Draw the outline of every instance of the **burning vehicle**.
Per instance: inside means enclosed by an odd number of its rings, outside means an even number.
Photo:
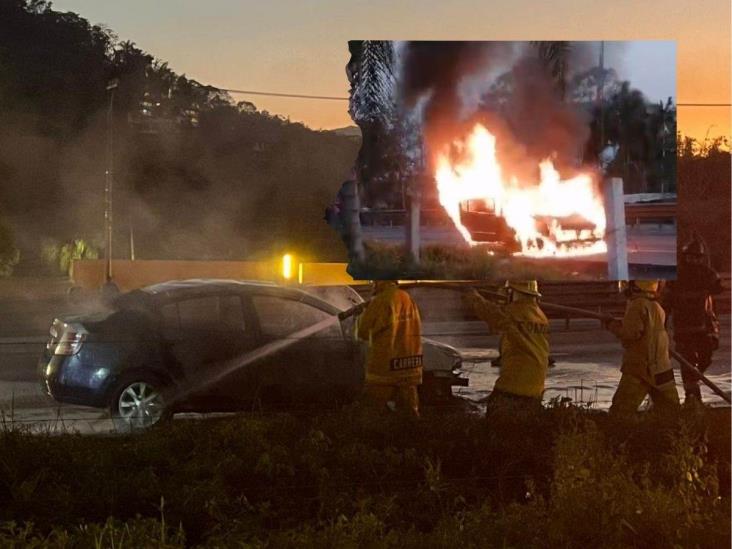
[[[119,429],[146,428],[177,412],[235,411],[255,407],[302,409],[333,406],[354,399],[361,389],[364,373],[364,348],[353,336],[353,316],[340,321],[338,314],[364,301],[352,288],[311,288],[307,291],[267,283],[207,279],[165,282],[118,296],[110,309],[94,314],[56,318],[51,325],[49,342],[37,366],[44,390],[57,401],[108,409]],[[451,396],[451,386],[466,384],[458,375],[463,361],[455,348],[424,338],[425,372],[421,395],[425,403],[437,403]]]
[[[352,55],[348,70],[351,87],[349,111],[365,138],[355,167],[367,207],[378,210],[379,199],[394,208],[394,191],[401,189],[401,208],[410,220],[418,210],[441,222],[422,238],[417,228],[405,238],[412,257],[419,257],[419,247],[424,241],[452,247],[456,241],[483,251],[527,258],[575,258],[607,255],[605,197],[601,185],[608,162],[592,163],[596,157],[592,110],[567,87],[566,74],[577,69],[569,64],[590,53],[588,44],[576,42],[466,41],[360,41],[348,44]],[[457,231],[442,231],[443,212]],[[386,231],[370,230],[373,235],[394,240]],[[564,64],[562,72],[556,69],[557,58]]]
[[[454,141],[436,155],[435,176],[439,202],[467,243],[474,246],[486,243],[497,244],[510,253],[530,257],[562,257],[598,254],[607,250],[604,238],[606,222],[603,198],[590,174],[581,173],[563,181],[549,158],[538,165],[539,181],[519,181],[516,176],[508,176],[498,159],[496,151],[497,137],[478,122],[464,139]]]

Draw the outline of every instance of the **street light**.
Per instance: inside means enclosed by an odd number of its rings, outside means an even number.
[[[104,211],[105,229],[106,247],[105,251],[106,261],[105,278],[106,284],[110,284],[112,280],[112,217],[113,213],[112,206],[112,201],[114,165],[114,123],[113,119],[114,99],[114,93],[118,86],[119,80],[115,78],[109,81],[105,89],[109,92],[109,103],[107,117],[107,166],[105,172],[105,206]]]

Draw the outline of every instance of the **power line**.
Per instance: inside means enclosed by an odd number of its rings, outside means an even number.
[[[327,100],[344,101],[348,101],[349,97],[326,96],[301,94],[272,92],[245,90],[215,88],[220,91],[231,93],[246,95],[271,96],[274,97],[297,98],[302,99]]]
[[[314,95],[304,94],[272,92],[264,91],[218,88],[214,86],[210,87],[220,91],[237,94],[278,97],[306,99],[323,100],[348,101],[348,97]],[[732,107],[732,103],[677,103],[676,106],[681,107]]]
[[[677,106],[682,107],[731,107],[732,104],[728,103],[678,103]]]

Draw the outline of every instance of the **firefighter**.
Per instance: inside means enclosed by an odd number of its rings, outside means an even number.
[[[713,352],[719,345],[719,323],[715,310],[712,296],[720,294],[723,290],[719,275],[710,265],[706,246],[696,233],[682,249],[677,280],[668,283],[663,294],[663,304],[672,319],[673,334],[676,350],[702,373],[710,366]],[[685,393],[685,404],[696,405],[701,404],[701,395],[697,376],[682,367],[682,377]]]
[[[537,282],[533,281],[507,282],[505,287],[507,303],[503,304],[495,303],[484,298],[475,290],[465,294],[466,304],[496,332],[500,333],[500,355],[501,359],[500,374],[488,399],[487,414],[498,408],[509,406],[530,410],[540,409],[549,359],[548,320],[538,304],[539,293]]]
[[[665,328],[665,313],[658,301],[657,294],[659,284],[657,280],[630,281],[626,289],[627,303],[623,321],[613,320],[606,324],[607,328],[619,338],[624,348],[619,385],[613,397],[610,414],[629,415],[635,413],[647,395],[650,395],[654,405],[659,411],[675,410],[680,405],[669,355],[668,335]]]
[[[422,382],[423,361],[421,335],[421,320],[419,310],[407,292],[399,289],[396,281],[375,281],[374,286],[374,295],[357,321],[356,334],[358,338],[368,343],[364,394],[365,400],[383,410],[401,411],[419,417],[418,387]]]

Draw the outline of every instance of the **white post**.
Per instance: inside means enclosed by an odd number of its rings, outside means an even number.
[[[612,177],[604,180],[604,196],[606,219],[606,233],[605,237],[607,246],[608,276],[610,280],[629,280],[625,210],[622,178]]]
[[[407,224],[407,251],[410,260],[414,265],[418,265],[420,261],[420,220],[421,198],[418,191],[413,190],[408,199]]]

